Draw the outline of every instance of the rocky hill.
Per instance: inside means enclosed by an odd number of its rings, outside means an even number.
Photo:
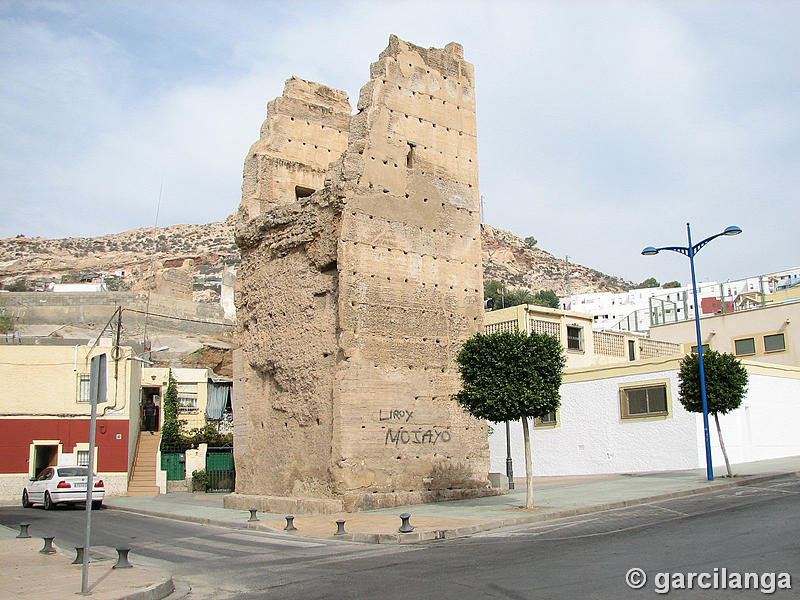
[[[20,236],[0,240],[0,281],[5,288],[28,289],[45,289],[49,282],[70,282],[97,279],[103,276],[111,289],[140,289],[145,279],[155,271],[182,266],[189,269],[194,283],[193,297],[195,301],[215,302],[219,300],[219,286],[223,269],[238,267],[239,257],[233,234],[234,225],[232,216],[225,221],[199,225],[174,225],[162,228],[144,228],[92,238],[49,239]],[[581,265],[566,262],[535,246],[531,247],[521,238],[511,233],[483,224],[482,229],[483,258],[485,279],[499,281],[511,288],[526,288],[533,292],[552,288],[560,297],[566,294],[568,280],[572,294],[599,291],[623,291],[630,288],[630,283]]]

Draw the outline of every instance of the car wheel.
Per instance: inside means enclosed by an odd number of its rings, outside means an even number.
[[[49,492],[45,492],[44,499],[44,509],[47,510],[54,510],[56,505],[52,500],[51,496]]]
[[[25,508],[30,508],[34,505],[33,504],[29,499],[28,495],[27,490],[23,490],[22,499],[22,506]]]
[[[98,500],[96,501],[92,501],[92,509],[97,510],[95,509],[100,509],[102,506],[102,500]]]

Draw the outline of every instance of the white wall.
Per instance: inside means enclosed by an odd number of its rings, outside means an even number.
[[[705,454],[702,415],[685,412],[679,400],[677,370],[672,370],[563,384],[561,388],[562,403],[558,427],[551,429],[531,428],[534,475],[546,476],[616,473],[705,468]],[[749,371],[775,371],[775,376],[749,372],[748,393],[740,408],[719,418],[730,461],[736,463],[800,455],[800,377],[777,376],[781,368],[768,365],[754,366],[746,365]],[[619,412],[619,385],[625,383],[669,379],[673,417],[654,421],[622,421]],[[506,443],[504,423],[497,423],[490,437],[491,472],[505,473]],[[525,476],[524,449],[521,423],[511,423],[512,456],[515,477]],[[712,458],[714,466],[724,465],[713,416],[709,417]]]
[[[800,379],[778,377],[749,373],[747,395],[740,408],[720,417],[720,424],[729,459],[734,463],[792,456],[800,456]],[[709,425],[713,465],[724,465],[724,459],[719,445],[714,417],[709,416]],[[698,440],[704,466],[704,449],[701,422]]]
[[[531,428],[534,475],[541,476],[592,474],[696,468],[699,459],[696,441],[698,417],[685,411],[678,400],[677,372],[673,370],[563,384],[561,388],[562,403],[559,416],[559,426],[552,429]],[[619,384],[635,381],[660,380],[669,379],[672,405],[672,417],[654,421],[621,421],[619,405]],[[490,437],[491,471],[505,473],[506,444],[504,423],[492,424],[494,431]],[[524,449],[521,422],[512,423],[512,456],[514,463],[515,476],[524,476]]]

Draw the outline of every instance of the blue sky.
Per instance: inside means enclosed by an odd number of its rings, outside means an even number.
[[[392,34],[426,47],[459,41],[476,69],[481,189],[488,224],[539,239],[539,246],[557,255],[627,279],[688,280],[688,262],[676,254],[642,257],[643,246],[685,244],[685,222],[689,220],[696,240],[736,223],[744,235],[716,240],[698,256],[698,278],[726,280],[800,264],[800,2],[400,2],[140,2],[0,2],[0,208],[0,236],[91,236],[154,225],[160,185],[163,189],[158,225],[220,221],[236,210],[239,202],[243,159],[265,116],[266,102],[281,93],[284,80],[295,75],[346,90],[353,105],[374,61]]]

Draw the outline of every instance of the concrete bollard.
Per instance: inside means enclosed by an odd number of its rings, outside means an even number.
[[[39,552],[43,554],[51,554],[57,552],[53,546],[54,536],[47,536],[42,538],[44,541],[44,546]]]
[[[294,525],[293,520],[294,522],[294,515],[286,515],[285,517],[286,521],[286,525],[284,529],[284,530],[289,531],[296,531],[297,529]]]
[[[117,548],[118,557],[117,562],[111,569],[115,569],[132,568],[133,566],[128,560],[128,554],[131,548]]]
[[[28,531],[28,529],[30,525],[30,523],[25,522],[19,524],[20,530],[19,534],[15,537],[18,538],[29,538],[31,537]]]
[[[84,548],[82,547],[75,547],[76,552],[76,556],[74,560],[73,560],[71,564],[83,564],[84,558]]]
[[[257,517],[257,509],[249,509],[250,515],[250,519],[249,517],[248,522],[256,522],[261,520]]]
[[[408,533],[413,532],[414,528],[410,523],[409,520],[411,516],[409,513],[403,513],[399,515],[401,519],[401,525],[397,532],[404,533]]]
[[[336,521],[337,526],[337,530],[335,534],[333,535],[345,535],[346,533],[344,526],[346,521],[341,519]]]

